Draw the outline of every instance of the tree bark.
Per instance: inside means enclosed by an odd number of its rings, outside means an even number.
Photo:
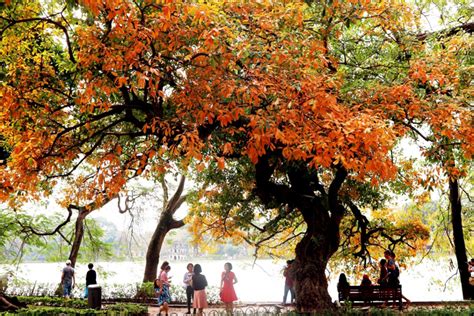
[[[325,273],[328,261],[338,248],[340,239],[339,226],[344,213],[344,209],[339,200],[339,191],[347,176],[347,171],[341,166],[335,166],[335,175],[327,191],[318,181],[316,170],[307,167],[301,164],[296,164],[289,167],[287,171],[290,185],[272,182],[272,177],[276,164],[272,164],[269,159],[261,159],[256,166],[256,188],[255,192],[263,203],[269,207],[275,207],[275,203],[286,206],[301,213],[307,227],[304,237],[298,244],[295,250],[296,257],[290,272],[295,282],[296,299],[297,311],[301,313],[313,313],[333,309],[332,300],[327,289],[328,285]]]
[[[462,206],[459,193],[459,184],[457,179],[450,178],[449,183],[449,196],[451,207],[451,212],[453,231],[453,236],[455,251],[458,267],[460,274],[460,278],[463,295],[464,300],[474,299],[474,287],[469,284],[469,276],[468,265],[465,242],[464,240],[462,220]]]
[[[82,242],[84,234],[84,221],[86,217],[89,213],[83,210],[78,210],[78,216],[76,220],[75,227],[74,239],[71,248],[69,259],[71,262],[71,266],[74,267],[77,260],[77,259]]]
[[[152,282],[156,279],[157,275],[157,271],[160,258],[160,253],[162,245],[167,233],[169,232],[169,229],[164,221],[160,217],[160,220],[153,234],[148,246],[146,257],[145,269],[144,273],[143,282]]]
[[[327,242],[327,237],[321,232],[306,233],[306,234],[297,246],[295,251],[296,255],[295,261],[292,265],[293,278],[295,282],[296,304],[298,312],[309,313],[316,311],[329,310],[333,308],[332,300],[328,292],[328,285],[325,272],[328,262],[333,252],[328,252],[326,246]]]
[[[166,201],[166,196],[165,197],[164,209],[161,214],[159,221],[156,227],[148,246],[146,257],[145,269],[144,273],[143,282],[152,282],[156,279],[160,257],[161,248],[167,233],[173,229],[179,228],[185,225],[184,221],[181,220],[177,221],[172,218],[174,214],[186,199],[186,195],[182,196],[184,187],[185,177],[182,176],[177,189],[170,201]],[[167,189],[163,188],[166,195]]]
[[[115,198],[119,195],[115,194],[111,196],[104,195],[103,199],[99,203],[93,202],[85,206],[69,205],[68,208],[69,214],[71,214],[73,208],[78,211],[78,216],[75,224],[74,239],[72,244],[70,253],[69,258],[71,261],[71,266],[74,267],[76,262],[83,239],[84,233],[84,221],[87,216],[92,212],[104,206],[114,198]]]

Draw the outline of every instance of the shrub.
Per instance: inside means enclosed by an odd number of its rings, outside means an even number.
[[[81,308],[55,307],[35,307],[27,309],[21,309],[16,312],[8,312],[0,313],[1,316],[54,316],[66,315],[71,316],[81,315],[94,316],[123,316],[144,316],[148,315],[148,307],[136,304],[116,304],[107,306],[106,309],[100,310]]]
[[[152,282],[144,283],[112,284],[105,283],[101,284],[102,289],[102,299],[125,299],[148,298],[154,298],[155,296]],[[26,281],[12,280],[8,289],[7,294],[13,296],[18,296],[31,297],[35,296],[42,297],[60,297],[62,293],[61,289],[58,292],[58,284],[46,283],[31,283]],[[186,292],[183,286],[172,284],[170,289],[171,299],[173,303],[186,303]],[[215,304],[220,301],[219,292],[219,288],[215,286],[211,286],[206,288],[207,297],[210,304]],[[79,283],[73,289],[72,297],[79,298],[83,296],[83,290],[85,285]]]
[[[19,301],[28,305],[41,306],[59,307],[78,308],[87,308],[88,304],[86,300],[76,299],[65,299],[57,297],[41,297],[29,296],[27,297],[23,296],[18,297]]]

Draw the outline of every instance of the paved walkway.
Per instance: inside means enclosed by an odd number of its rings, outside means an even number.
[[[244,303],[236,304],[234,308],[234,315],[239,315],[270,314],[278,314],[284,312],[294,311],[294,306],[290,305],[286,305],[284,306],[276,302],[266,302],[264,303]],[[474,301],[413,301],[407,306],[404,302],[404,312],[413,310],[415,308],[420,308],[436,310],[436,309],[449,307],[462,310],[469,307]],[[205,316],[225,316],[225,310],[223,305],[212,305],[203,311]],[[186,316],[187,308],[182,304],[170,305],[169,316]],[[155,305],[149,305],[148,311],[150,316],[156,316],[159,312],[159,308]],[[368,307],[359,307],[362,311],[368,309]],[[396,306],[393,310],[399,310]]]
[[[244,303],[240,304],[234,304],[234,314],[241,315],[247,315],[256,314],[287,312],[293,310],[294,306],[288,305],[284,306],[277,303]],[[204,309],[204,315],[211,315],[216,316],[225,314],[225,309],[223,305],[210,305],[208,309]],[[187,309],[184,305],[170,305],[169,314],[174,316],[181,315],[186,315]],[[150,316],[154,316],[158,315],[159,311],[159,307],[155,305],[150,305],[148,311]]]

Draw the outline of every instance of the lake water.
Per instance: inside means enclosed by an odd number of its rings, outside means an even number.
[[[462,294],[458,275],[449,279],[456,271],[450,269],[449,258],[438,262],[428,261],[423,261],[423,264],[412,267],[407,271],[402,270],[400,277],[404,295],[413,301],[439,301],[462,300]],[[261,260],[233,260],[232,263],[234,267],[234,271],[239,281],[235,286],[240,302],[281,302],[283,293],[284,281],[282,271],[285,261]],[[103,262],[95,263],[95,267],[98,273],[98,282],[105,287],[117,284],[125,284],[138,283],[143,279],[144,262],[136,262]],[[33,282],[44,283],[56,283],[60,281],[61,271],[65,263],[23,263],[15,273],[20,278]],[[199,259],[196,263],[200,263],[210,286],[219,286],[221,272],[226,260],[205,260]],[[176,262],[170,261],[172,282],[181,285],[187,262]],[[77,263],[76,268],[76,281],[84,284],[87,270],[87,263]],[[338,275],[330,275],[329,292],[333,300],[337,299],[336,283]],[[0,264],[0,274],[7,269],[13,268]],[[352,279],[351,284],[359,284]]]

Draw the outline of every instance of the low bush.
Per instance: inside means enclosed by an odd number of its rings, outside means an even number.
[[[155,294],[154,287],[152,282],[147,282],[136,285],[136,290],[134,298],[140,299],[149,298],[155,298]],[[182,286],[172,284],[170,288],[171,302],[174,303],[186,303],[186,289]],[[206,289],[207,300],[209,304],[215,304],[220,302],[219,288],[215,286],[208,286]],[[120,299],[120,296],[115,296]]]
[[[135,304],[116,304],[114,305],[108,305],[105,309],[99,310],[84,308],[57,307],[45,306],[42,307],[34,306],[27,309],[21,309],[15,312],[6,312],[0,313],[1,316],[56,316],[63,315],[74,316],[79,315],[96,316],[144,316],[148,315],[148,309],[146,306]]]
[[[434,316],[470,316],[474,315],[474,303],[469,306],[463,305],[451,305],[440,308],[426,307],[419,307],[412,309],[409,311],[404,312],[404,315],[415,316],[421,315],[422,316],[429,316],[427,315]]]
[[[148,307],[143,305],[135,304],[115,304],[111,305],[107,305],[107,311],[114,312],[112,311],[117,311],[121,312],[126,311],[131,315],[148,315]]]
[[[338,311],[338,314],[332,311],[328,311],[327,313],[322,313],[317,315],[339,315],[360,316],[364,315],[379,316],[397,316],[401,315],[406,316],[470,316],[474,315],[474,305],[468,305],[462,304],[460,305],[451,305],[439,307],[438,306],[426,307],[419,307],[411,308],[408,310],[404,310],[402,313],[396,309],[384,308],[385,309],[376,308],[372,308],[368,310],[364,309],[356,308],[345,308]]]
[[[145,283],[114,284],[106,283],[100,284],[102,288],[102,299],[120,299],[153,298],[155,297],[152,281]],[[40,297],[60,297],[62,291],[58,291],[58,284],[44,283],[32,283],[16,280],[12,280],[6,293],[11,296]],[[183,286],[172,284],[170,289],[171,299],[173,303],[186,303],[186,292]],[[206,290],[209,304],[214,304],[220,301],[218,286],[208,286]],[[83,294],[84,285],[78,284],[73,289],[72,297],[77,298],[81,298]]]
[[[88,305],[87,300],[75,299],[66,299],[58,297],[49,297],[23,296],[18,297],[19,301],[28,305],[41,306],[59,307],[78,308],[87,308]]]

